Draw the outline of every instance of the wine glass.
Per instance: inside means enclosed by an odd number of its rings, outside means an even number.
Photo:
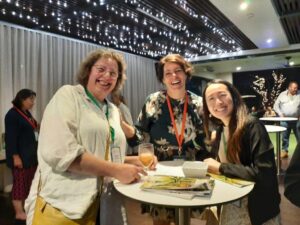
[[[144,170],[148,171],[150,166],[153,162],[154,156],[154,149],[153,144],[149,143],[143,143],[138,146],[138,151],[139,159],[143,165],[144,166]]]

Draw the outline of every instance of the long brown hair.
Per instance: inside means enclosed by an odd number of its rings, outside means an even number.
[[[211,115],[208,109],[206,98],[206,91],[209,86],[213,84],[222,84],[226,86],[228,90],[231,95],[233,102],[233,109],[230,120],[229,125],[229,135],[227,147],[227,158],[229,162],[236,163],[240,162],[239,158],[239,154],[241,150],[241,137],[243,133],[244,128],[248,121],[248,112],[247,108],[242,99],[240,94],[234,86],[230,83],[224,80],[216,79],[208,83],[204,89],[203,94],[203,114],[204,130],[206,134],[207,139],[209,144],[214,144],[214,140],[211,139],[210,130],[210,126],[218,126],[223,125],[222,121]]]

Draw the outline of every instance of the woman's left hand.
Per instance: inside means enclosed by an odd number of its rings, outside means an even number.
[[[208,172],[211,173],[216,174],[220,174],[219,168],[220,168],[221,163],[216,160],[212,158],[208,158],[203,161],[208,165]]]

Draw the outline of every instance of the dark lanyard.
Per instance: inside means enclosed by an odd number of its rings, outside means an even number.
[[[171,120],[173,125],[173,127],[177,141],[179,149],[178,148],[178,153],[180,156],[182,149],[182,143],[184,138],[184,134],[186,119],[187,111],[188,97],[186,93],[185,95],[185,99],[183,115],[182,122],[181,132],[179,136],[175,120],[173,111],[171,105],[170,100],[168,95],[166,95],[166,98],[170,115]]]
[[[109,108],[107,104],[107,108],[105,114],[109,127],[110,131],[110,135],[112,143],[114,143],[115,137],[115,132],[114,128],[110,125],[109,120]],[[85,87],[85,91],[90,100],[101,110],[101,108],[98,101],[97,100]]]
[[[31,117],[29,117],[21,111],[21,110],[14,106],[14,107],[19,114],[27,121],[28,121],[28,123],[34,128],[32,129],[36,129],[37,128],[37,124],[35,122],[33,118],[32,117],[32,121],[30,118]]]

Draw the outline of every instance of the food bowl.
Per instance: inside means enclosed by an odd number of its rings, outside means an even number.
[[[193,177],[198,178],[205,177],[207,172],[208,166],[207,164],[201,161],[187,161],[183,163],[182,168],[183,172],[186,177]]]

